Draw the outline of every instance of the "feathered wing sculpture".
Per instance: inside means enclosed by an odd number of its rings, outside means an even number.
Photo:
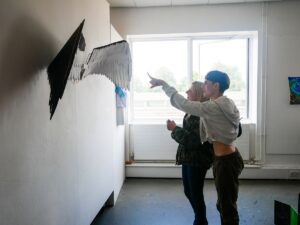
[[[132,64],[130,51],[129,46],[127,42],[123,40],[124,41],[115,42],[105,46],[94,48],[89,58],[87,63],[87,67],[83,74],[83,78],[89,75],[98,74],[106,76],[109,79],[116,85],[124,89],[129,89],[132,72]]]
[[[104,75],[116,85],[124,89],[129,89],[132,72],[132,63],[130,51],[128,43],[124,41],[115,42],[108,45],[102,46],[94,49],[86,60],[84,53],[80,52],[85,50],[85,40],[82,34],[82,30],[84,23],[84,19],[82,22],[61,50],[48,67],[47,71],[51,90],[49,102],[50,110],[50,121],[53,116],[59,100],[62,98],[66,84],[68,79],[73,81],[77,81],[90,75]]]
[[[59,99],[61,99],[63,95],[68,78],[73,65],[74,58],[81,41],[81,47],[85,48],[84,38],[82,34],[83,24],[84,26],[84,19],[82,22],[69,39],[58,54],[50,64],[47,69],[49,83],[50,85],[50,96],[49,100],[50,112],[50,121],[53,116],[57,106]]]

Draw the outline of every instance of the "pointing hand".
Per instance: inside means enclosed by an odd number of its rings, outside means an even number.
[[[152,77],[148,72],[149,79],[150,77],[150,81],[151,87],[149,88],[153,88],[155,87],[164,85],[166,82],[163,80]]]

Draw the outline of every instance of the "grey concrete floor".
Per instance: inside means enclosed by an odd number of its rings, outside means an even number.
[[[192,225],[193,221],[193,213],[188,201],[184,195],[181,179],[132,179],[126,179],[117,201],[114,207],[104,208],[97,216],[91,225]],[[238,206],[240,217],[240,225],[274,225],[274,200],[278,200],[291,205],[297,210],[298,204],[298,195],[300,192],[300,180],[241,180],[238,202]],[[205,185],[204,192],[207,210],[207,217],[210,225],[220,225],[219,215],[215,207],[216,199],[216,192],[213,180],[206,180]]]

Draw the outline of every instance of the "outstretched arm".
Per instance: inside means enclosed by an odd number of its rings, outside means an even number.
[[[190,101],[186,99],[186,98],[179,94],[178,94],[176,89],[168,85],[168,83],[163,80],[152,77],[148,72],[148,75],[150,79],[151,88],[162,86],[163,91],[167,94],[166,95],[170,97],[171,103],[174,107],[182,111],[196,116],[200,116],[204,117],[209,113],[208,111],[200,102],[196,101]]]
[[[165,85],[166,84],[168,84],[163,80],[152,77],[149,73],[147,73],[150,79],[150,81],[151,87],[149,88],[152,88]]]

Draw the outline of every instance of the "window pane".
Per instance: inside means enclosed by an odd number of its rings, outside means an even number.
[[[171,106],[169,99],[161,90],[161,87],[150,89],[149,78],[147,72],[152,76],[166,80],[171,85],[175,87],[180,92],[184,93],[187,88],[187,42],[180,40],[169,40],[165,41],[138,41],[132,42],[133,70],[133,86],[131,91],[132,93],[132,106],[131,119],[136,122],[138,121],[149,122],[165,122],[166,119],[182,119],[183,113]]]
[[[248,73],[247,69],[248,63],[248,41],[247,37],[242,39],[227,39],[205,40],[197,40],[193,41],[193,79],[199,79],[203,81],[205,76],[209,71],[214,70],[220,70],[226,72],[229,76],[231,81],[230,88],[225,93],[225,95],[234,100],[234,101],[239,109],[242,118],[248,118],[247,111],[248,113],[248,105],[247,101],[248,97],[247,87]]]

